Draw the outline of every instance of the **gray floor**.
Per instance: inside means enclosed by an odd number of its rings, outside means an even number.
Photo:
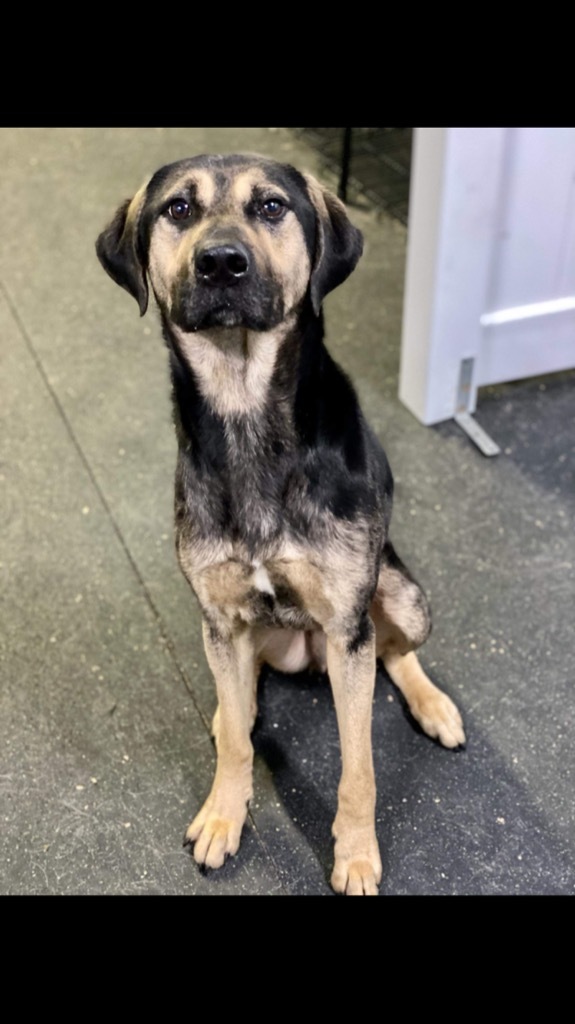
[[[220,871],[202,875],[182,847],[183,831],[209,790],[215,759],[207,728],[216,701],[201,647],[198,609],[178,571],[172,541],[172,485],[175,454],[166,360],[154,311],[140,321],[135,302],[108,279],[95,259],[94,240],[120,201],[162,162],[205,151],[257,150],[314,170],[317,156],[286,132],[267,130],[3,130],[0,134],[2,238],[0,246],[1,488],[0,892],[15,894],[330,894],[331,834],[339,766],[337,732],[329,688],[323,680],[264,675],[256,733],[256,796],[239,854]],[[478,419],[505,449],[498,459],[486,460],[452,424],[425,430],[396,399],[406,231],[401,224],[364,207],[352,213],[366,237],[366,253],[353,277],[326,301],[329,347],[350,374],[394,468],[397,487],[392,536],[398,549],[431,596],[436,627],[421,656],[426,668],[460,704],[469,736],[466,750],[453,755],[419,734],[383,672],[378,679],[374,709],[378,833],[384,860],[383,894],[572,893],[575,887],[574,766],[574,456],[575,374],[491,389],[482,396]]]

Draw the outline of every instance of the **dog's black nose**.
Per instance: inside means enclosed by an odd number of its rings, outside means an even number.
[[[249,268],[249,256],[247,251],[239,242],[232,245],[220,245],[208,247],[198,252],[194,259],[196,277],[206,284],[216,286],[227,286],[238,282],[247,275]]]

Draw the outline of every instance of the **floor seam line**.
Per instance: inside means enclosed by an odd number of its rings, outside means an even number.
[[[163,618],[152,597],[145,581],[132,555],[89,461],[78,440],[63,406],[55,390],[50,381],[30,336],[20,316],[4,282],[0,279],[0,290],[5,298],[11,313],[21,333],[30,354],[77,454],[97,494],[130,566],[139,584],[147,603],[155,618],[162,640],[191,699],[208,733],[210,729],[210,723],[202,711],[183,667],[180,662]]]
[[[27,329],[3,280],[0,279],[0,290],[19,329],[32,359],[80,460],[97,494],[131,568],[139,584],[147,603],[155,618],[163,643],[208,734],[211,735],[211,724],[200,707],[185,670],[180,663],[175,647],[162,616],[154,601],[134,559],[87,457],[83,450],[57,393],[52,385]],[[274,857],[264,840],[251,811],[249,817],[256,834],[277,874],[279,883],[283,891],[288,895]]]

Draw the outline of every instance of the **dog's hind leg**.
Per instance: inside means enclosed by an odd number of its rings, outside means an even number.
[[[208,662],[215,678],[218,698],[218,707],[216,728],[217,764],[215,776],[210,794],[200,811],[186,832],[185,845],[194,845],[194,857],[197,862],[211,868],[219,868],[227,857],[237,852],[253,789],[253,748],[250,737],[253,720],[254,693],[256,684],[257,660],[253,637],[249,628],[242,629],[229,637],[222,636],[204,621],[203,627],[205,648]]]
[[[456,706],[450,698],[431,682],[423,670],[415,653],[411,652],[405,655],[390,651],[382,656],[385,667],[391,679],[406,699],[411,713],[427,735],[440,741],[443,746],[453,749],[465,744],[465,736],[461,716]]]
[[[382,658],[387,672],[406,700],[410,711],[425,733],[438,740],[445,746],[453,749],[466,742],[460,713],[451,699],[432,683],[423,670],[414,651],[426,640],[431,628],[430,612],[424,593],[397,556],[389,541],[385,547],[376,593],[371,608],[371,615],[376,628],[376,655]]]

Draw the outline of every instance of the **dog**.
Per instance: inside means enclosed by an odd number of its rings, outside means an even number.
[[[175,535],[179,564],[199,601],[206,656],[215,680],[218,703],[212,727],[218,761],[211,792],[184,837],[199,865],[216,869],[237,852],[252,793],[253,746],[250,737],[255,718],[258,675],[264,663],[289,674],[312,668],[330,675],[343,754],[334,834],[333,890],[353,895],[376,895],[382,869],[375,829],[375,789],[371,734],[372,702],[378,656],[424,732],[452,750],[466,742],[461,717],[453,702],[427,678],[414,652],[430,634],[431,618],[424,592],[400,560],[388,537],[394,483],[385,453],[364,418],[352,384],[324,347],[322,299],[350,275],[362,254],[363,240],[339,199],[310,175],[262,156],[202,155],[163,166],[119,210],[97,240],[97,255],[109,275],[135,298],[143,316],[152,286],[170,359],[178,450],[175,489]]]

